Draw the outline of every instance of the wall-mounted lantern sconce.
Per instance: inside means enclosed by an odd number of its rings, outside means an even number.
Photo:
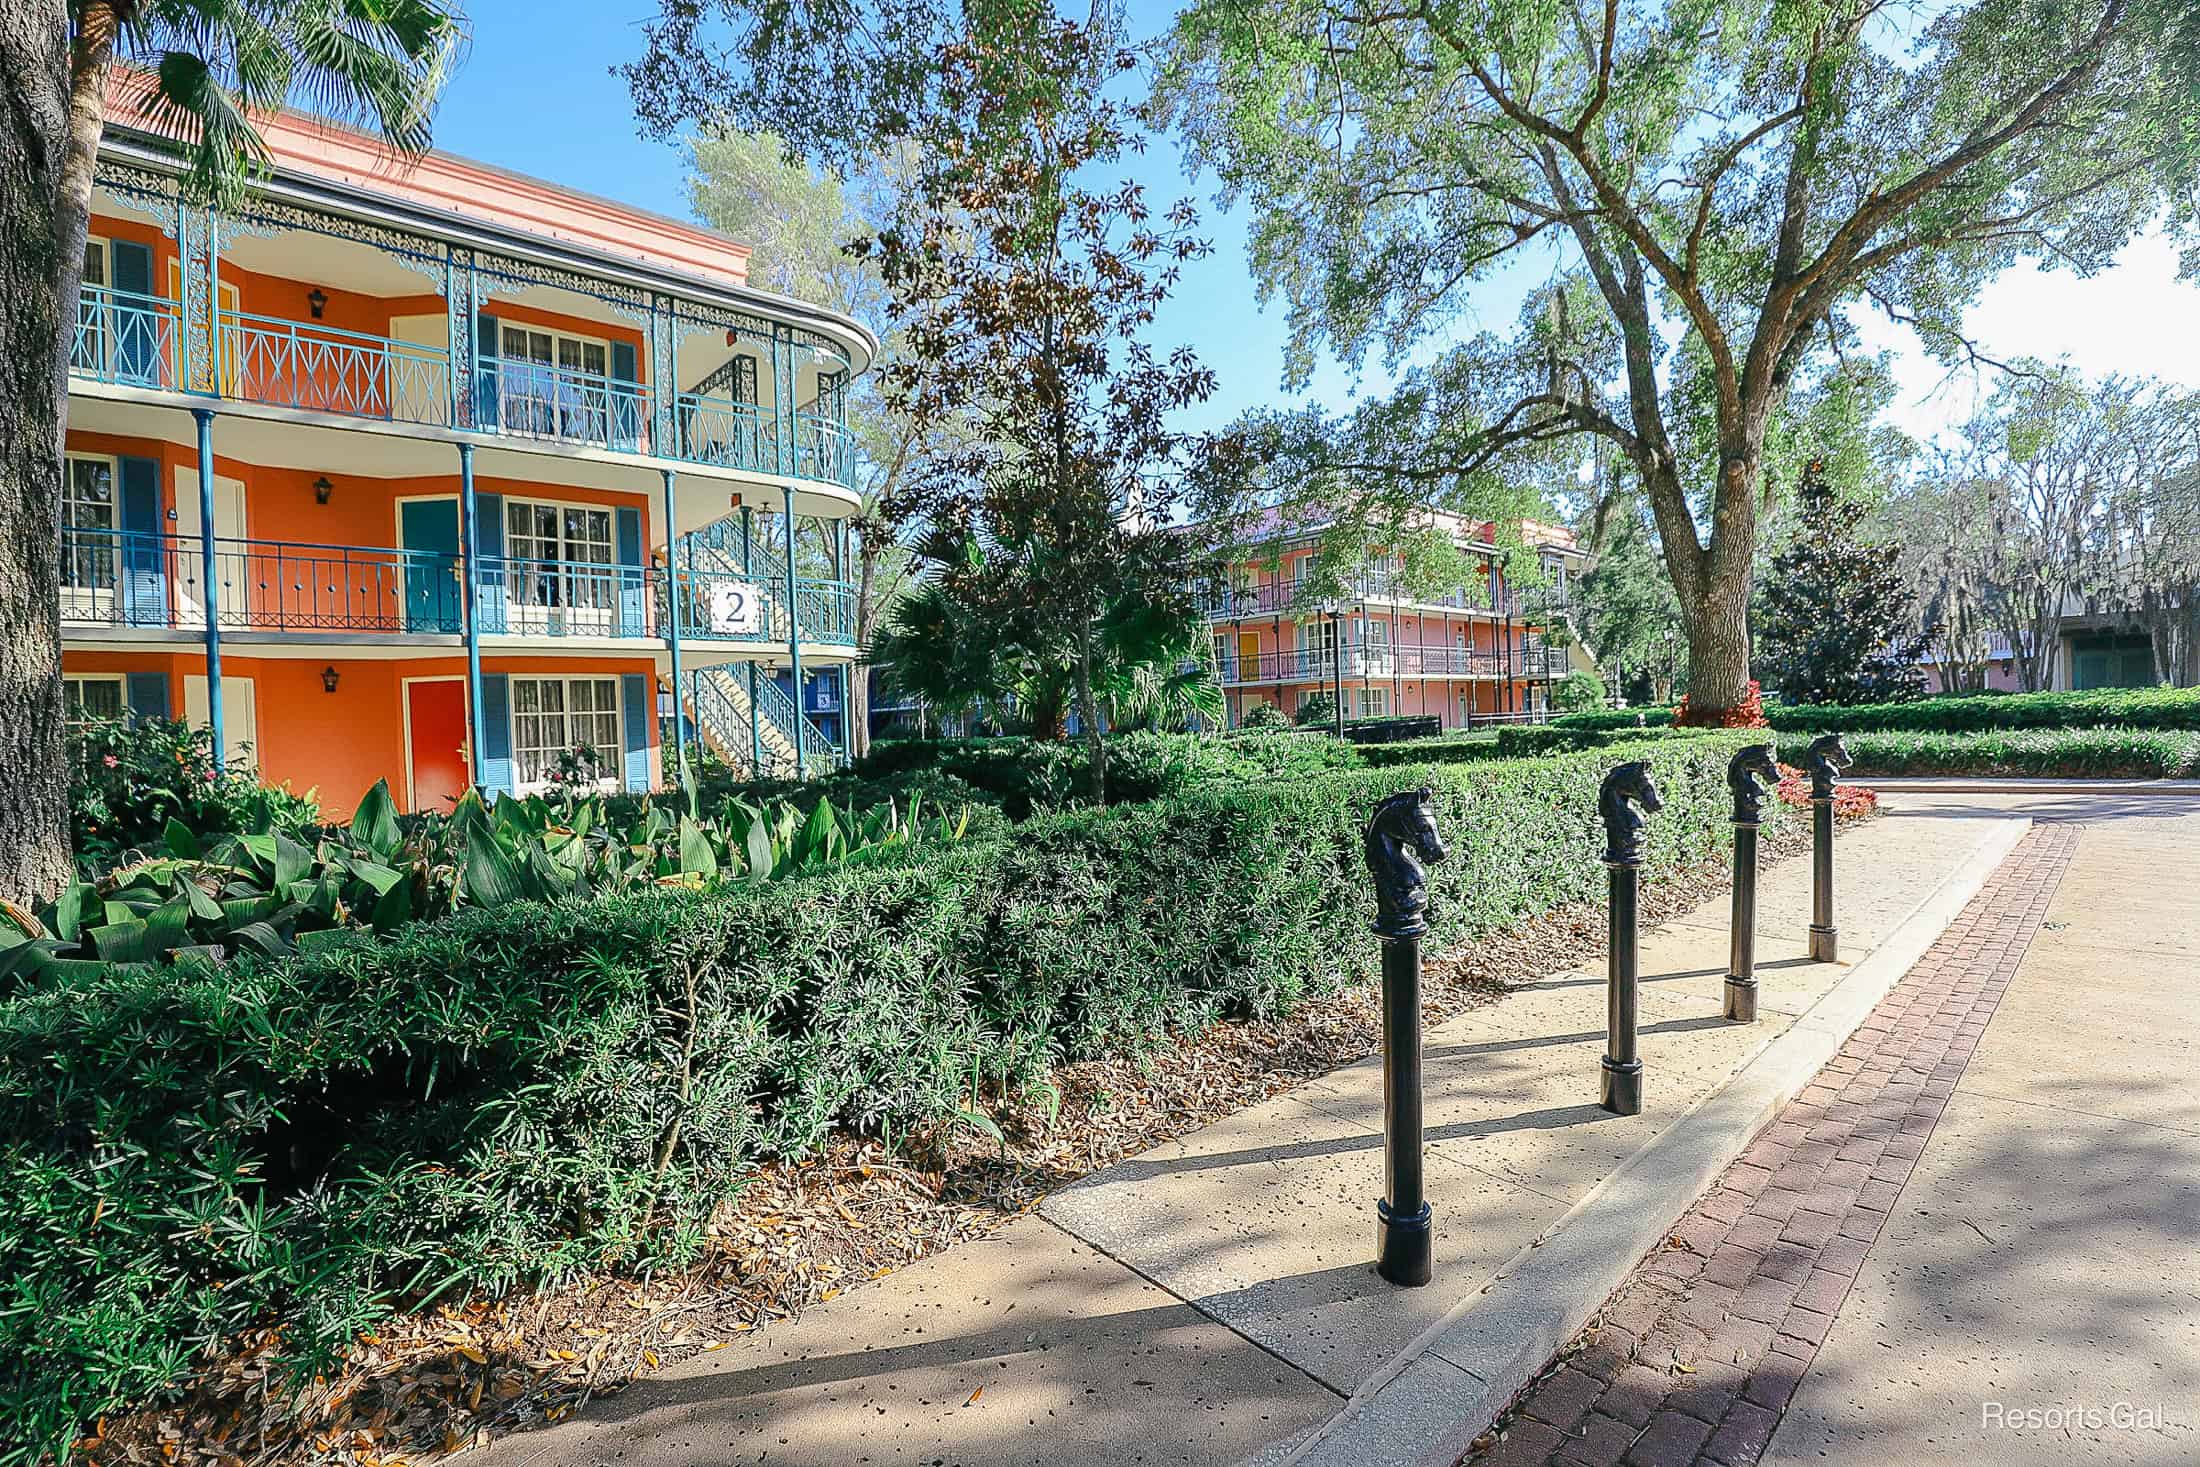
[[[329,503],[333,487],[331,481],[325,476],[319,476],[312,482],[316,503],[324,506]]]
[[[307,301],[313,319],[318,320],[323,318],[328,298],[323,291],[316,287],[307,294]]]
[[[323,668],[321,678],[325,693],[334,694],[337,690],[340,675],[338,671],[332,664]]]

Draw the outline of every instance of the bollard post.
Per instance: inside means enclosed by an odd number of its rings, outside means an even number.
[[[1806,751],[1806,767],[1811,779],[1811,802],[1813,818],[1813,919],[1809,929],[1809,955],[1815,962],[1837,962],[1838,940],[1834,909],[1833,832],[1837,776],[1853,762],[1839,734],[1825,734],[1813,740]]]
[[[1427,879],[1423,863],[1441,862],[1446,852],[1434,821],[1431,791],[1424,788],[1389,796],[1376,807],[1364,835],[1364,856],[1375,885],[1378,913],[1372,928],[1382,943],[1385,1156],[1383,1196],[1377,1202],[1376,1267],[1383,1279],[1404,1286],[1424,1286],[1432,1279],[1432,1212],[1425,1196],[1423,1177],[1423,1085],[1420,998],[1421,938],[1426,932]]]
[[[1778,783],[1779,774],[1771,744],[1744,747],[1730,761],[1726,777],[1733,799],[1731,819],[1734,829],[1734,877],[1730,926],[1730,960],[1725,982],[1724,1016],[1731,1021],[1752,1022],[1757,1018],[1758,985],[1754,970],[1757,858],[1757,839],[1768,784]]]
[[[1608,835],[1605,859],[1609,877],[1608,1044],[1601,1062],[1601,1106],[1619,1116],[1641,1113],[1643,1065],[1637,1047],[1638,995],[1638,904],[1644,813],[1662,809],[1662,799],[1644,762],[1620,764],[1607,775],[1600,788],[1599,811]]]

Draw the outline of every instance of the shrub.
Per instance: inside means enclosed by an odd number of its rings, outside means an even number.
[[[317,823],[319,810],[316,794],[296,795],[287,786],[267,787],[245,773],[215,774],[210,731],[172,719],[97,720],[71,732],[69,742],[72,845],[86,870],[104,869],[128,851],[161,840],[172,819],[198,837],[242,831],[280,831],[293,837]]]
[[[1241,728],[1248,730],[1270,730],[1291,727],[1291,721],[1278,704],[1262,701],[1246,711],[1241,722]]]
[[[1670,721],[1676,727],[1760,728],[1768,726],[1759,683],[1751,679],[1742,702],[1730,708],[1693,712],[1685,695],[1673,708]]]
[[[238,950],[274,956],[347,939],[365,925],[383,936],[412,922],[446,915],[461,905],[497,907],[523,900],[561,900],[653,884],[700,885],[717,879],[767,881],[830,865],[869,862],[913,842],[960,840],[968,824],[963,816],[924,818],[922,799],[845,815],[824,799],[805,812],[787,802],[761,806],[730,798],[707,811],[691,787],[684,806],[642,803],[623,821],[609,817],[602,797],[499,799],[492,810],[469,790],[449,816],[399,823],[385,782],[378,781],[361,802],[349,827],[327,832],[311,848],[276,832],[237,833],[204,844],[177,820],[170,820],[163,854],[139,857],[95,883],[73,882],[35,915],[0,901],[0,981],[62,977],[99,964],[155,964],[187,957],[219,962]]]
[[[1320,691],[1301,698],[1292,717],[1292,724],[1301,728],[1333,725],[1336,720],[1338,708],[1336,696],[1333,692]]]
[[[1496,740],[1501,757],[1537,757],[1561,752],[1603,748],[1630,743],[1692,737],[1731,731],[1715,728],[1668,726],[1645,728],[1586,728],[1556,724],[1543,725],[1507,725],[1498,730]]]
[[[1509,757],[1493,732],[1483,731],[1469,734],[1453,734],[1435,738],[1401,741],[1393,744],[1365,746],[1359,749],[1360,761],[1369,768],[1385,768],[1418,763],[1439,764],[1471,763]]]
[[[1634,707],[1565,714],[1553,718],[1548,726],[1585,729],[1633,729],[1666,727],[1673,722],[1674,706],[1644,705]]]
[[[1855,774],[1933,774],[1985,776],[2200,777],[2200,732],[2160,729],[2077,729],[2023,728],[1956,733],[1923,731],[1847,734],[1844,741],[1855,758]],[[1780,758],[1798,762],[1807,741],[1799,737],[1781,740]]]
[[[1550,688],[1551,705],[1563,713],[1597,711],[1606,707],[1606,694],[1601,678],[1576,668]]]
[[[1040,816],[1005,837],[891,852],[876,866],[836,869],[778,884],[624,890],[596,898],[479,909],[321,951],[156,969],[112,966],[0,1005],[0,1418],[39,1446],[62,1442],[98,1412],[169,1389],[211,1347],[249,1326],[279,1325],[291,1359],[322,1360],[391,1309],[432,1294],[496,1289],[596,1263],[686,1259],[755,1159],[809,1153],[836,1127],[900,1133],[965,1109],[972,1076],[1020,1094],[1062,1059],[1137,1049],[1227,1014],[1273,1013],[1376,968],[1360,830],[1379,797],[1422,783],[1434,790],[1451,857],[1431,870],[1432,945],[1440,949],[1604,890],[1596,786],[1616,758],[1647,758],[1668,800],[1648,828],[1652,877],[1725,848],[1725,761],[1742,738],[1710,735],[1488,766],[1339,771],[1259,784],[1215,781],[1149,804]]]
[[[1959,732],[1994,729],[2051,728],[2200,729],[2200,688],[2154,688],[1935,697],[1895,704],[1842,707],[1772,705],[1767,709],[1772,726],[1781,730],[1830,732],[1915,731]]]

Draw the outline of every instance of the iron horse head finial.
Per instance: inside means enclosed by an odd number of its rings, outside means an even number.
[[[1424,788],[1395,794],[1378,803],[1365,830],[1363,845],[1366,864],[1375,882],[1378,910],[1375,931],[1383,937],[1412,937],[1426,932],[1427,881],[1425,865],[1443,861],[1447,852],[1435,825],[1432,790]]]
[[[1662,799],[1645,762],[1637,761],[1617,766],[1607,774],[1600,787],[1599,812],[1605,824],[1607,836],[1606,863],[1628,866],[1641,864],[1645,812],[1654,813],[1662,808]]]
[[[1732,823],[1739,825],[1761,824],[1763,804],[1769,787],[1778,784],[1779,774],[1772,744],[1760,744],[1743,747],[1730,760],[1726,777],[1733,798]]]
[[[1829,800],[1834,797],[1837,777],[1854,762],[1839,733],[1827,733],[1814,738],[1806,750],[1805,767],[1811,778],[1813,799]]]

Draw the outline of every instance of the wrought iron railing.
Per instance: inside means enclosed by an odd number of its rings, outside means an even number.
[[[289,408],[654,454],[706,465],[856,485],[856,449],[853,434],[830,414],[796,413],[791,454],[782,454],[780,425],[770,409],[695,392],[674,396],[670,443],[654,443],[650,387],[585,369],[495,354],[479,357],[470,402],[455,403],[452,359],[447,349],[310,322],[222,310],[210,352],[187,353],[177,302],[88,285],[82,290],[69,367],[75,375],[109,383],[202,394]]]
[[[433,426],[451,426],[451,374],[447,352],[438,348],[306,322],[223,311],[221,315],[219,375],[221,395],[269,405]]]
[[[838,766],[839,749],[811,720],[798,709],[793,699],[770,678],[760,676],[757,681],[758,703],[766,716],[784,732],[798,731],[805,770],[813,774]]]
[[[87,285],[81,290],[77,326],[72,339],[70,369],[73,374],[112,384],[174,390],[179,380],[178,363],[179,320],[175,303],[150,296]]]
[[[794,473],[796,477],[834,483],[851,489],[855,487],[855,449],[853,436],[845,426],[824,415],[806,412],[798,414],[796,426],[796,458]]]
[[[1564,675],[1564,656],[1552,649],[1515,646],[1509,658],[1503,650],[1437,645],[1373,646],[1344,648],[1341,670],[1334,652],[1315,648],[1223,656],[1219,666],[1219,679],[1226,684],[1320,681],[1340,674],[1347,679],[1406,677],[1468,677],[1536,679]]]
[[[456,558],[431,552],[217,538],[214,542],[213,598],[217,624],[227,630],[457,633],[463,626]],[[206,613],[206,563],[200,538],[71,527],[62,532],[61,617],[66,622],[169,629],[204,628]]]
[[[777,472],[778,457],[776,424],[757,406],[722,397],[683,392],[675,398],[674,410],[676,441],[669,456],[705,465],[761,472]]]
[[[476,427],[503,434],[630,451],[644,451],[649,410],[644,385],[593,371],[505,356],[482,356],[476,388]]]
[[[1256,586],[1206,589],[1201,600],[1208,616],[1224,619],[1258,616],[1288,615],[1360,600],[1402,602],[1516,616],[1561,612],[1567,604],[1564,589],[1549,588],[1500,594],[1496,599],[1460,588],[1433,594],[1417,594],[1392,577],[1364,576],[1346,580],[1339,598],[1317,601],[1303,593],[1308,582],[1298,579],[1273,581]]]

